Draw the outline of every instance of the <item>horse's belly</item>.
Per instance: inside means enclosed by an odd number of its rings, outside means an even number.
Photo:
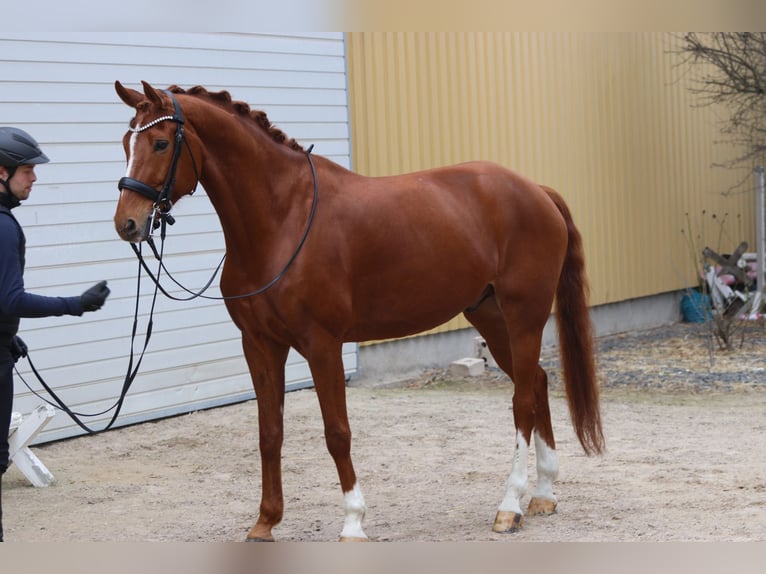
[[[399,338],[417,334],[434,328],[448,321],[459,313],[446,314],[428,316],[406,317],[396,321],[389,317],[378,321],[370,322],[359,321],[349,332],[346,337],[347,341],[356,341],[356,342]]]
[[[474,277],[464,277],[454,276],[449,281],[403,282],[398,286],[383,290],[372,288],[354,299],[349,323],[351,327],[348,339],[359,341],[404,337],[434,328],[448,321],[472,305],[478,302],[487,286],[487,281]]]

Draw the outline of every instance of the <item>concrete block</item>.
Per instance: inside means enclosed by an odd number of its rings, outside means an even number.
[[[474,338],[474,356],[482,359],[485,361],[485,365],[490,368],[499,368],[494,358],[490,352],[487,343],[483,337],[479,336]]]
[[[464,377],[471,377],[483,374],[485,369],[485,361],[480,358],[464,358],[459,360],[453,361],[450,365],[449,370],[452,375]]]

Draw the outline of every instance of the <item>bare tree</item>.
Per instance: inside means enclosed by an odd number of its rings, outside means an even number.
[[[700,96],[702,104],[723,104],[729,115],[721,128],[729,141],[743,151],[727,164],[729,167],[762,165],[766,156],[766,32],[721,33],[692,33],[682,34],[680,50],[684,63],[690,65],[696,73],[691,90]]]

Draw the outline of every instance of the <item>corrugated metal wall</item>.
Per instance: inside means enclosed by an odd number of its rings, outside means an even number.
[[[716,143],[720,138],[719,110],[698,107],[689,90],[689,72],[672,52],[674,37],[661,33],[349,33],[347,37],[353,168],[366,175],[387,175],[475,159],[494,160],[555,188],[567,199],[584,239],[594,306],[681,289],[694,283],[691,256],[681,229],[689,230],[688,212],[695,234],[703,227],[705,236],[699,242],[731,250],[743,239],[754,244],[753,201],[749,174],[711,166],[726,159],[731,150]],[[721,217],[730,214],[722,245],[718,245],[718,227],[711,214]],[[737,193],[722,195],[743,178],[749,184]],[[464,327],[468,322],[458,317],[441,330]]]
[[[114,93],[114,80],[139,89],[141,79],[160,87],[204,85],[211,90],[228,89],[234,97],[266,111],[273,122],[304,144],[316,144],[315,152],[346,166],[350,164],[344,37],[341,33],[250,34],[86,33],[1,33],[0,38],[0,124],[26,128],[40,143],[52,162],[36,169],[38,179],[30,199],[14,212],[27,232],[26,288],[36,294],[77,295],[97,280],[107,279],[113,292],[102,310],[76,318],[23,319],[20,333],[30,347],[36,366],[64,400],[77,410],[92,413],[109,407],[118,396],[128,364],[130,334],[135,298],[137,263],[128,245],[117,238],[112,221],[117,199],[117,181],[126,171],[121,140],[133,112]],[[239,334],[220,301],[173,302],[159,296],[151,342],[118,424],[125,424],[254,397],[242,351]],[[196,289],[204,285],[223,254],[224,242],[217,217],[202,189],[173,208],[177,223],[168,231],[167,264],[181,282]],[[286,373],[289,389],[309,385],[312,378],[304,358],[292,351]],[[59,413],[37,440],[50,440],[81,433],[65,415]],[[17,377],[14,410],[27,413],[39,403]],[[143,343],[151,292],[148,280],[144,280],[137,352]],[[357,346],[348,343],[343,359],[349,373],[356,371]],[[40,389],[24,361],[18,363],[23,376]],[[178,297],[186,294],[168,282],[167,286]],[[100,429],[108,415],[90,421]]]

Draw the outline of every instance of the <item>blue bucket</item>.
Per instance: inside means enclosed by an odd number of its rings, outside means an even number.
[[[681,302],[681,309],[683,321],[692,323],[703,323],[712,318],[711,307],[711,303],[709,295],[693,290],[682,297]]]

